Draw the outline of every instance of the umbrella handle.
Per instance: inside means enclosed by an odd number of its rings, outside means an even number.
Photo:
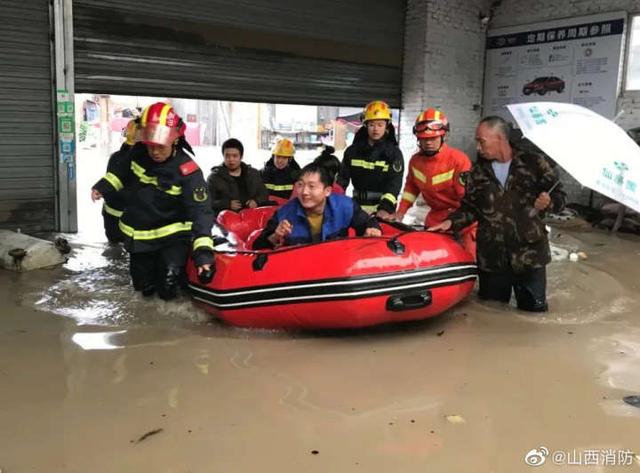
[[[539,210],[534,207],[530,210],[529,215],[530,218],[533,218],[539,214]],[[550,194],[558,185],[560,182],[560,180],[557,180],[547,192],[548,193]]]

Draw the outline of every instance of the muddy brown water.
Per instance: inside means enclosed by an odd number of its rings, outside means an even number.
[[[134,296],[128,285],[125,256],[114,250],[103,255],[104,245],[76,242],[74,256],[63,268],[22,273],[0,271],[1,322],[0,327],[0,470],[4,472],[402,472],[639,471],[633,452],[640,451],[640,410],[621,401],[625,395],[640,394],[640,338],[638,285],[640,280],[640,238],[630,236],[561,229],[553,232],[558,245],[587,252],[587,260],[556,262],[549,266],[549,296],[551,312],[543,316],[528,316],[506,305],[481,303],[475,295],[440,317],[419,323],[348,332],[298,333],[240,330],[210,320],[186,299],[170,303]],[[550,452],[541,467],[528,466],[523,459],[530,450],[544,447]],[[556,452],[574,453],[574,464],[562,463]]]

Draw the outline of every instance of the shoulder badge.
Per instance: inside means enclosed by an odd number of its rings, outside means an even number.
[[[400,173],[403,172],[403,163],[401,160],[397,159],[398,160],[395,160],[392,166],[392,168],[396,173]]]
[[[459,173],[458,180],[460,185],[464,187],[466,184],[469,173],[468,171],[464,171],[464,172]]]
[[[195,187],[193,190],[193,198],[195,202],[203,202],[207,200],[208,196],[208,195],[206,187],[199,186],[201,187]]]
[[[189,175],[198,170],[199,170],[199,166],[192,160],[190,160],[186,162],[182,164],[181,164],[179,168],[182,175],[185,176]]]

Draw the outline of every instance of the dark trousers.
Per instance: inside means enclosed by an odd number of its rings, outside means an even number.
[[[102,213],[104,224],[105,234],[107,238],[110,243],[116,243],[124,241],[124,237],[122,233],[119,228],[119,218],[109,214],[103,210]]]
[[[507,303],[510,301],[512,289],[515,295],[518,308],[525,311],[538,312],[545,312],[549,309],[546,299],[546,267],[529,270],[521,273],[514,273],[513,271],[495,272],[491,272],[479,271],[479,298],[487,300],[495,300]]]
[[[176,241],[168,244],[153,252],[138,252],[130,254],[130,273],[133,285],[135,290],[141,290],[146,286],[153,286],[157,287],[160,293],[167,282],[167,275],[170,273],[178,277],[182,286],[186,283],[184,268],[185,268],[189,250],[189,241]]]

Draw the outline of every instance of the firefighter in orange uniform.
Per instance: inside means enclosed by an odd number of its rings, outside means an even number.
[[[445,142],[449,127],[448,119],[444,113],[434,108],[427,108],[416,119],[413,132],[417,139],[420,151],[412,156],[409,163],[409,169],[396,218],[401,221],[420,193],[430,208],[425,221],[427,228],[436,225],[448,219],[449,214],[459,208],[465,193],[465,178],[471,167],[471,161],[464,152],[449,146]],[[475,258],[475,224],[461,231],[462,243]]]

